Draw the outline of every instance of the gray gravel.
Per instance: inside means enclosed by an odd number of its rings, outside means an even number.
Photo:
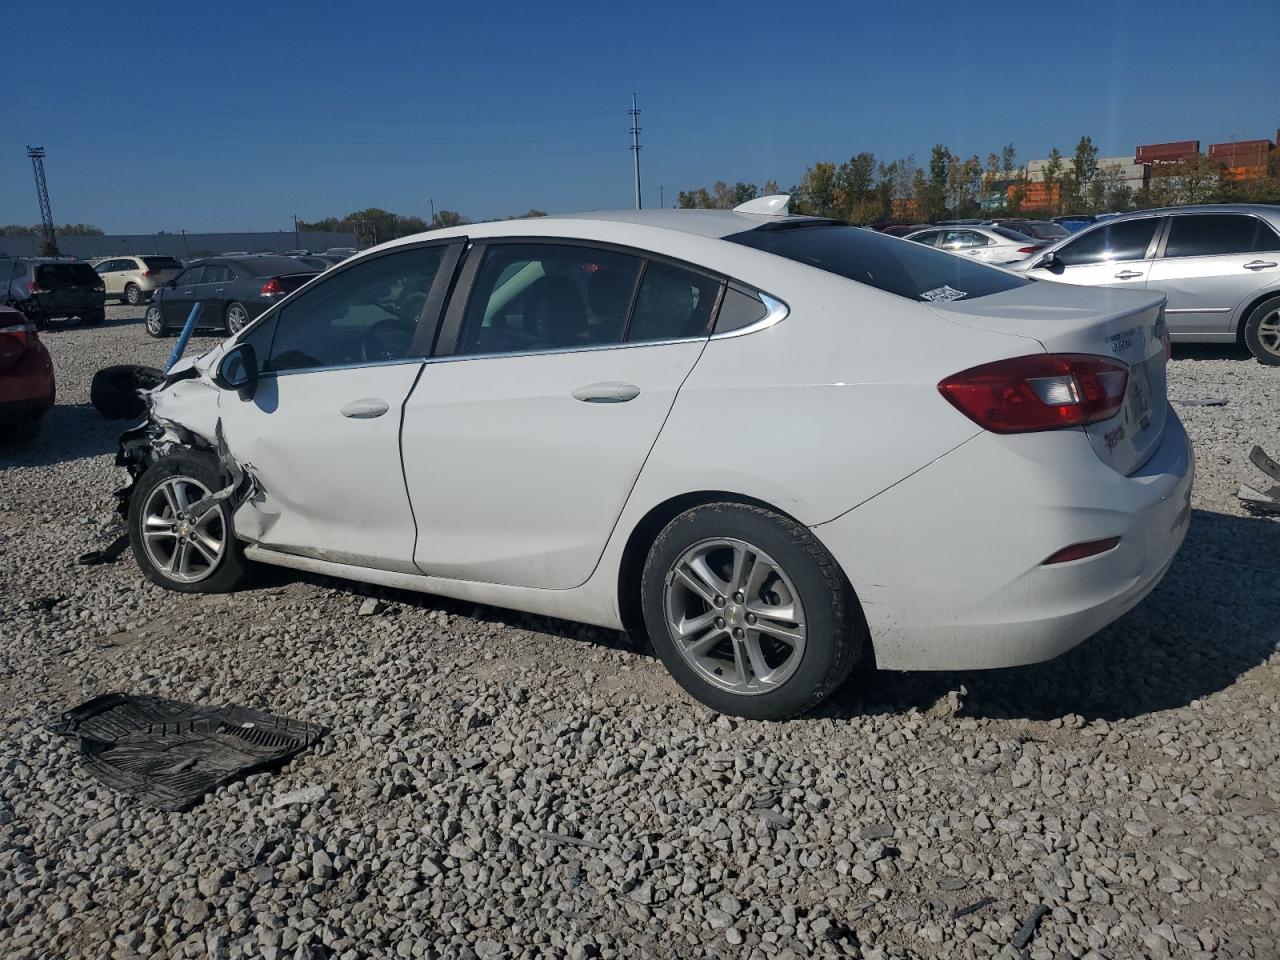
[[[1057,662],[995,674],[876,675],[844,690],[820,716],[777,726],[722,718],[684,698],[656,660],[608,632],[493,609],[279,572],[234,597],[188,598],[149,586],[129,560],[92,570],[72,564],[101,531],[119,478],[110,461],[119,425],[100,421],[86,403],[91,372],[109,362],[162,360],[173,341],[149,341],[129,310],[112,308],[108,326],[46,333],[58,367],[60,403],[34,448],[0,451],[0,950],[7,960],[53,957],[736,957],[1273,958],[1280,954],[1280,522],[1246,516],[1233,499],[1254,441],[1280,454],[1280,374],[1228,350],[1182,350],[1170,369],[1174,399],[1227,397],[1227,407],[1178,407],[1197,445],[1196,511],[1187,544],[1164,583],[1131,614]],[[224,788],[188,814],[136,809],[79,772],[73,746],[46,729],[59,710],[111,689],[208,702],[231,701],[326,724],[334,733],[283,770]]]

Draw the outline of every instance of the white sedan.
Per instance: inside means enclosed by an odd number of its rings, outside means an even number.
[[[992,264],[1002,264],[1020,261],[1047,247],[1050,241],[1039,240],[998,225],[964,225],[934,227],[907,234],[904,239],[941,249],[953,254]]]
[[[1159,582],[1187,531],[1192,462],[1188,439],[1166,399],[1162,296],[1038,282],[866,230],[785,214],[784,198],[767,198],[730,211],[632,211],[470,225],[393,241],[342,263],[271,307],[256,322],[201,358],[181,363],[149,397],[149,420],[121,438],[121,458],[135,481],[124,495],[134,556],[148,578],[175,591],[227,591],[241,584],[255,561],[620,628],[643,627],[675,678],[695,697],[721,711],[756,718],[790,718],[819,704],[856,669],[980,669],[1029,663],[1061,654],[1128,610]]]

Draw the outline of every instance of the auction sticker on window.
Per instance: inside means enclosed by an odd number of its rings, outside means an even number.
[[[923,292],[920,295],[921,299],[932,302],[945,302],[957,300],[967,296],[967,292],[958,290],[946,285]]]

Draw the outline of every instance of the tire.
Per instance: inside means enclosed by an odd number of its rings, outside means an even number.
[[[128,283],[125,288],[124,293],[124,300],[127,304],[135,306],[142,304],[144,300],[144,295],[138,286],[133,283]]]
[[[856,600],[835,560],[802,524],[764,508],[732,503],[712,503],[693,508],[672,519],[651,545],[642,575],[641,600],[647,635],[675,679],[691,696],[719,712],[753,719],[780,720],[801,715],[819,706],[846,680],[870,640]],[[722,594],[688,564],[695,561],[726,589],[740,554],[743,559],[737,585],[747,589],[733,594]],[[688,631],[683,643],[678,637],[677,623],[685,624]],[[704,629],[687,627],[712,617]]]
[[[175,491],[182,490],[188,507],[201,497],[220,489],[228,482],[212,455],[186,451],[156,460],[140,478],[129,500],[128,533],[133,554],[140,569],[149,580],[167,589],[188,593],[220,593],[234,590],[248,579],[251,570],[243,554],[243,545],[234,538],[230,507],[224,502],[214,505],[196,525],[196,531],[186,543],[187,562],[169,566],[179,545],[177,530],[184,529],[178,522],[168,527],[154,520],[163,520],[161,513],[173,514],[172,506],[183,504]],[[143,537],[143,520],[153,518],[147,529],[154,535],[150,538]],[[192,577],[175,576],[172,571],[188,569]],[[215,542],[221,546],[212,552],[208,544]],[[174,534],[154,534],[173,528]]]
[[[32,417],[28,417],[18,421],[0,426],[0,443],[7,444],[21,445],[33,442],[39,434],[43,420],[43,414]]]
[[[97,371],[92,379],[90,397],[92,406],[106,419],[139,418],[145,413],[146,404],[137,391],[156,387],[164,380],[164,373],[158,368],[140,365],[127,364],[107,367]]]
[[[1243,337],[1245,344],[1258,362],[1267,365],[1280,365],[1280,295],[1262,302],[1252,311],[1246,320],[1243,329]]]
[[[225,324],[228,335],[234,335],[251,322],[247,311],[241,302],[232,301],[225,307]]]
[[[96,310],[86,313],[82,318],[83,323],[87,326],[100,326],[105,320],[105,308],[101,307]]]
[[[157,338],[163,338],[167,336],[167,331],[164,324],[163,315],[158,305],[153,304],[148,307],[144,317],[144,325],[147,333],[151,336]]]

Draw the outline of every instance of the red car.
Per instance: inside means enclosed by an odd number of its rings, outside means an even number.
[[[34,438],[38,432],[44,413],[55,404],[55,384],[52,360],[45,346],[38,338],[34,324],[16,310],[7,306],[0,306],[0,441],[26,441]]]

